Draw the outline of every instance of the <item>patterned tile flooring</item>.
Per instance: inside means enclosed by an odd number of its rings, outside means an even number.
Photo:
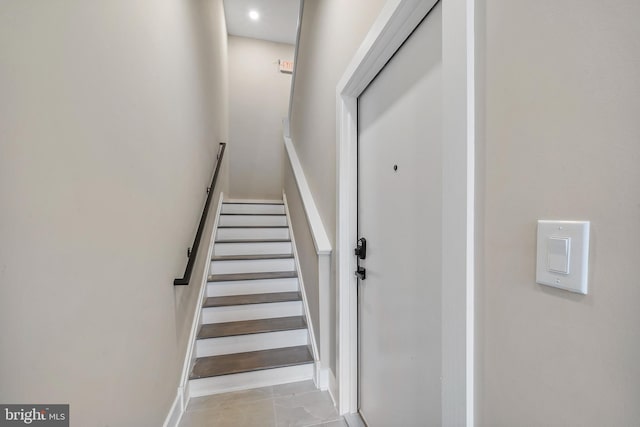
[[[347,427],[345,421],[338,414],[328,393],[316,389],[312,381],[304,381],[295,383],[242,391],[221,394],[191,399],[179,427],[332,427]]]

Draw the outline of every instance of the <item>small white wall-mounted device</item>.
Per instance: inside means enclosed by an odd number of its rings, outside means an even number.
[[[587,294],[588,286],[588,266],[590,221],[557,221],[539,220],[537,232],[537,250],[536,283],[551,286],[578,293]]]
[[[279,60],[279,71],[282,73],[291,74],[293,73],[294,65],[293,61],[291,61]]]

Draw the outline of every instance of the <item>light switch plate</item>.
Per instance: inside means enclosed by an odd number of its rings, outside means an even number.
[[[537,250],[536,279],[537,283],[587,295],[588,287],[588,265],[590,221],[561,221],[539,220],[537,234]]]

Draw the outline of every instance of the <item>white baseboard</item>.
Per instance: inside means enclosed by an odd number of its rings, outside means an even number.
[[[314,377],[314,381],[317,387],[321,390],[325,391],[329,389],[329,380],[330,370],[321,367],[321,362],[316,360],[315,366]]]
[[[328,383],[328,391],[335,407],[338,408],[338,397],[337,392],[338,392],[336,379],[333,373],[330,369],[326,369],[327,373]]]
[[[351,413],[349,414],[345,414],[344,417],[345,421],[349,427],[367,427],[367,426],[362,419],[359,413]]]
[[[182,395],[182,387],[178,388],[176,396],[167,416],[163,424],[163,427],[178,427],[184,412],[183,402]]]
[[[335,377],[330,369],[326,368],[322,368],[319,360],[315,364],[314,378],[314,382],[318,388],[323,391],[328,391],[329,394],[332,400],[333,405],[337,408],[337,386]]]

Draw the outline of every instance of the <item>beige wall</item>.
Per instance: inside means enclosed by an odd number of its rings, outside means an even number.
[[[358,0],[346,2],[335,0],[305,1],[296,68],[291,121],[291,136],[332,246],[335,247],[336,222],[336,86],[347,66],[385,2],[381,0]],[[331,340],[332,344],[330,366],[335,376],[336,315],[335,304],[331,305]],[[336,302],[335,281],[335,259],[332,259],[331,290],[330,301]],[[293,222],[302,222],[306,219],[292,217]],[[294,184],[285,183],[287,187]]]
[[[219,150],[219,142],[228,142],[228,59],[226,26],[222,0],[199,0],[194,3],[198,7],[192,8],[194,21],[192,27],[195,31],[199,58],[202,69],[201,74],[208,77],[201,80],[205,96],[201,100],[205,105],[205,111],[210,112],[210,119],[203,122],[212,127],[211,145],[213,149]],[[202,236],[201,247],[197,257],[192,280],[193,286],[175,287],[175,313],[178,343],[178,359],[181,368],[185,356],[196,306],[201,284],[208,270],[205,265],[208,245],[211,235],[220,192],[229,193],[229,144],[227,144],[219,172],[205,229]],[[188,247],[191,247],[196,228],[191,233]],[[197,204],[193,208],[198,207],[198,216],[202,213],[202,206]],[[207,176],[205,187],[210,185],[211,176]],[[211,175],[213,166],[208,163],[207,169]],[[192,226],[196,227],[195,221]]]
[[[289,160],[286,158],[284,175],[285,181],[285,191],[295,242],[297,253],[304,285],[305,295],[309,309],[309,317],[311,321],[317,344],[320,348],[320,298],[318,262],[318,258],[313,239],[306,217],[300,193],[296,184],[295,176]]]
[[[291,81],[291,75],[279,72],[278,60],[293,60],[295,46],[242,37],[229,36],[229,84],[230,104],[229,108],[230,120],[229,128],[230,138],[230,188],[231,198],[281,199],[283,186],[284,149],[282,140],[283,130],[282,120],[287,116]]]
[[[640,240],[640,125],[637,117],[640,110],[640,28],[636,22],[640,12],[640,3],[634,0],[617,0],[613,2],[487,0],[485,17],[486,59],[483,79],[486,114],[483,167],[486,172],[484,224],[484,347],[481,424],[485,426],[640,426],[640,309],[640,264],[637,251]],[[535,284],[536,221],[540,219],[583,219],[591,221],[589,295],[583,296]]]
[[[91,426],[160,426],[174,398],[193,306],[187,306],[197,286],[176,290],[171,281],[184,272],[186,247],[191,245],[219,141],[227,139],[224,49],[226,45],[221,0],[186,2],[175,0],[161,2],[112,0],[107,2],[8,0],[0,8],[0,250],[0,402],[71,403],[71,424]]]

